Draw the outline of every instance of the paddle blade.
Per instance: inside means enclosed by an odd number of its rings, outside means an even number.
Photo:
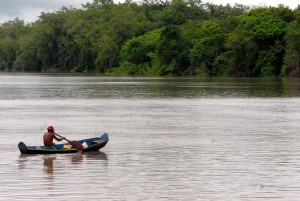
[[[70,141],[70,143],[73,147],[79,151],[83,151],[84,148],[82,144],[81,144],[77,141]]]

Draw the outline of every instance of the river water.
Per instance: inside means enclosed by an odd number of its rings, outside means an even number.
[[[196,200],[207,201],[299,201],[300,192],[300,79],[237,79],[161,78],[76,76],[71,75],[23,74],[1,74],[0,79],[0,145],[2,149],[0,153],[0,200],[120,200],[140,201],[145,200],[173,201],[177,200],[188,201]],[[42,136],[48,125],[53,125],[58,133],[71,140],[77,140],[97,136],[105,132],[109,134],[110,142],[98,152],[79,154],[53,155],[21,155],[17,147],[18,142],[22,141],[28,145],[42,145]]]

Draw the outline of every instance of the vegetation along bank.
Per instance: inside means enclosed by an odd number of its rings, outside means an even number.
[[[94,0],[93,3],[86,3],[81,9],[69,8],[64,7],[57,11],[48,13],[41,13],[37,21],[30,23],[25,23],[22,19],[17,19],[0,24],[0,71],[15,72],[73,72],[102,73],[107,75],[182,76],[196,75],[201,76],[243,76],[247,77],[300,76],[300,6],[293,10],[283,5],[276,7],[260,7],[252,8],[238,4],[225,6],[208,3],[203,3],[199,0],[191,0],[187,1],[179,0],[168,1],[146,0],[137,3],[129,0],[123,3],[116,4],[111,0]]]

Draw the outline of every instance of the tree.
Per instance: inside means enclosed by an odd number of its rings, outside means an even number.
[[[160,67],[156,65],[157,58],[155,52],[157,48],[157,44],[162,30],[156,30],[148,33],[138,37],[136,37],[130,40],[122,47],[120,56],[121,62],[121,66],[125,69],[128,74],[135,75],[144,75],[149,74],[154,75],[158,75],[157,69]]]
[[[234,4],[233,8],[230,4],[226,4],[225,6],[221,5],[217,5],[209,3],[206,3],[205,5],[206,9],[210,15],[214,18],[221,19],[225,17],[241,16],[242,15],[249,11],[249,7],[241,4]]]
[[[55,13],[42,13],[38,22],[34,27],[33,33],[36,37],[37,51],[37,59],[42,62],[42,67],[43,71],[60,71],[59,68],[59,41],[60,38],[64,33],[63,27],[65,20],[66,15],[65,14],[66,11],[62,10]]]
[[[103,73],[108,69],[109,69],[116,66],[118,62],[118,57],[119,49],[118,45],[114,42],[110,36],[105,35],[100,39],[100,43],[98,43],[100,48],[98,54],[96,61],[97,71]]]
[[[18,46],[18,40],[22,35],[26,34],[28,30],[28,26],[25,25],[23,21],[17,18],[14,20],[3,23],[0,27],[0,69],[3,70],[13,71],[14,62],[15,62],[17,56]]]
[[[221,24],[217,21],[205,21],[199,29],[194,31],[199,38],[195,40],[193,47],[191,50],[190,55],[192,74],[203,73],[207,75],[214,75],[215,70],[213,68],[213,64],[215,60],[225,49],[224,44],[226,40],[227,36],[221,28]]]
[[[83,4],[83,8],[90,9],[98,9],[102,7],[103,6],[107,5],[114,4],[113,0],[93,0],[92,4],[91,2],[90,4],[89,2],[84,5]]]
[[[19,48],[17,52],[17,56],[16,60],[14,64],[14,68],[16,71],[31,72],[41,72],[42,68],[42,63],[37,57],[37,49],[36,38],[34,34],[29,34],[20,38],[18,42]]]
[[[285,38],[287,45],[286,52],[284,60],[284,64],[281,73],[282,76],[295,76],[299,77],[300,75],[300,6],[298,6],[298,10],[297,8],[295,12],[296,14],[296,20],[291,23],[290,24],[286,35]]]
[[[188,65],[180,65],[184,63],[185,62],[181,62],[180,58],[184,58],[184,54],[186,49],[186,44],[181,34],[181,31],[177,26],[171,25],[166,27],[166,28],[162,30],[159,41],[158,40],[157,54],[161,67],[161,75],[165,75],[169,74],[174,75],[183,75],[184,71],[188,68]]]
[[[229,35],[229,38],[227,43],[224,44],[227,49],[228,50],[221,55],[222,60],[218,60],[222,63],[224,62],[228,64],[228,71],[227,71],[229,76],[252,76],[252,69],[255,65],[257,58],[257,52],[258,48],[256,43],[253,41],[251,37],[248,37],[243,34],[234,33]]]
[[[231,33],[228,41],[226,44],[227,51],[222,54],[222,59],[217,61],[228,63],[229,67],[229,74],[243,76],[275,76],[279,75],[285,51],[284,50],[284,45],[283,38],[286,32],[287,23],[294,18],[291,14],[291,9],[280,7],[278,8],[262,8],[254,9],[245,15],[238,17],[238,24],[235,30]]]

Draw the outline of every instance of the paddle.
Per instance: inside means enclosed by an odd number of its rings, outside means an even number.
[[[77,141],[71,141],[63,137],[56,133],[53,133],[59,137],[63,138],[67,141],[75,148],[79,151],[83,151],[84,148],[82,144],[81,144]]]

